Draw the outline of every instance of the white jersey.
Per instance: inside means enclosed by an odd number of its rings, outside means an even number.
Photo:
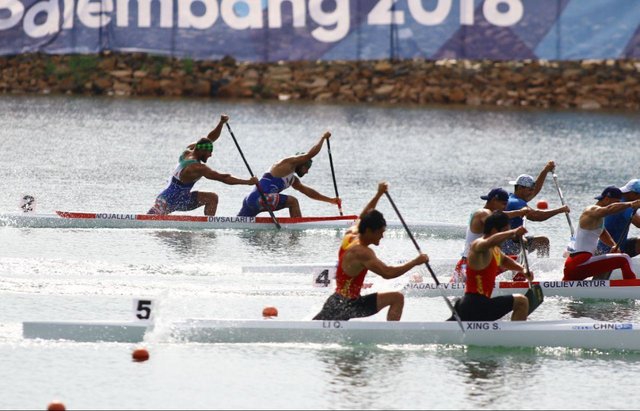
[[[467,228],[466,232],[465,241],[465,246],[462,255],[463,258],[467,258],[469,253],[470,247],[473,242],[474,241],[482,237],[483,237],[483,233],[475,233],[471,231],[471,227],[470,224]]]
[[[599,238],[604,228],[603,226],[590,230],[584,229],[578,225],[576,232],[576,236],[574,252],[588,252],[594,254],[596,250]]]

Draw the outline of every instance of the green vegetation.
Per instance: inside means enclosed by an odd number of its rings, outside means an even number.
[[[98,57],[94,55],[71,55],[68,61],[68,65],[71,73],[75,80],[76,84],[80,85],[86,82],[91,76],[96,69],[98,65]]]
[[[188,58],[182,60],[182,66],[185,71],[185,73],[190,75],[193,74],[194,62],[192,59]]]

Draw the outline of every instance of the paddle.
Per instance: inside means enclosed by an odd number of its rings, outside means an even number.
[[[539,284],[533,285],[530,278],[527,277],[529,288],[525,295],[529,302],[529,308],[528,313],[529,315],[543,302],[544,298],[543,292],[541,287]],[[525,249],[525,245],[521,236],[519,240],[522,251],[526,271],[530,274],[530,272],[527,253]]]
[[[326,139],[331,171],[332,175],[334,188],[336,196],[339,200],[339,197],[337,185],[334,168],[331,151],[330,143],[330,139]],[[341,201],[339,201],[338,204],[339,212],[342,217],[343,213],[341,205]]]
[[[444,294],[443,290],[440,286],[440,284],[428,261],[425,264],[440,291],[443,298],[451,311],[453,315],[456,319],[463,333],[465,332],[462,322],[457,312],[449,300]],[[413,243],[418,252],[422,254],[422,252],[417,242],[409,229],[402,216],[391,197],[389,193],[385,190],[385,194],[406,231]]]
[[[270,204],[268,202],[266,197],[260,186],[257,182],[256,187],[260,194],[261,198],[265,205],[275,225],[279,230],[281,227],[272,209]],[[227,129],[230,133],[237,148],[251,176],[255,176],[254,175],[246,159],[228,122],[226,122]]]
[[[575,243],[575,234],[574,230],[569,214],[565,213],[566,218],[569,226],[571,235],[569,243],[566,251],[569,252],[573,251]],[[554,169],[552,173],[552,177],[562,205],[564,206],[566,205],[561,189],[560,189],[557,176]]]

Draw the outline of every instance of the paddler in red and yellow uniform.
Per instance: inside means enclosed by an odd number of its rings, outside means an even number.
[[[532,280],[533,276],[522,266],[501,251],[500,246],[505,240],[521,238],[527,231],[523,226],[509,230],[509,218],[504,212],[496,211],[486,218],[482,237],[472,242],[469,251],[466,272],[467,278],[464,296],[456,302],[455,307],[462,321],[495,321],[512,311],[511,320],[527,320],[529,304],[527,298],[520,294],[492,297],[496,276],[500,273],[500,269],[519,271]]]
[[[369,246],[378,245],[383,236],[386,226],[386,222],[381,212],[374,210],[381,196],[389,189],[387,183],[379,183],[377,193],[365,207],[355,225],[348,230],[343,240],[339,251],[336,278],[336,291],[328,298],[320,312],[312,319],[317,320],[345,320],[371,316],[388,306],[387,321],[400,321],[404,305],[404,295],[399,292],[381,292],[361,296],[361,290],[365,276],[369,270],[386,279],[396,278],[407,272],[414,267],[428,262],[428,255],[420,254],[412,260],[404,264],[396,266],[390,266],[378,259],[375,253]]]

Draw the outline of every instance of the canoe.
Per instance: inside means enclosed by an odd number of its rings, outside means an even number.
[[[17,227],[40,228],[123,228],[176,229],[190,230],[195,229],[247,229],[256,230],[267,229],[272,230],[276,228],[270,217],[208,216],[182,215],[156,215],[138,214],[77,212],[57,211],[53,214],[16,213],[0,214],[0,225]],[[283,229],[341,229],[350,227],[357,218],[356,214],[343,216],[314,216],[296,218],[286,217],[277,217]],[[466,228],[462,225],[438,222],[418,222],[411,225],[413,230],[424,231],[446,237],[457,238],[464,238]],[[403,228],[401,222],[389,221],[387,227],[392,228]]]
[[[204,343],[303,343],[374,344],[454,344],[459,345],[519,347],[559,347],[640,350],[640,324],[580,320],[511,322],[507,321],[485,322],[463,322],[464,334],[456,322],[403,322],[369,321],[294,321],[272,320],[202,320],[194,319],[175,324],[172,329],[172,337],[180,341]]]
[[[30,322],[23,322],[23,337],[31,339],[60,340],[66,340],[80,342],[123,342],[134,343],[143,341],[145,334],[150,327],[150,324],[145,322],[106,322],[70,321],[42,322],[32,321]]]
[[[615,270],[612,274],[612,280],[588,280],[578,281],[542,280],[533,282],[542,286],[544,296],[554,296],[578,298],[603,299],[640,299],[640,279],[634,280],[622,280],[620,270]],[[372,274],[365,279],[364,287],[369,292],[394,290],[403,292],[406,296],[417,297],[439,297],[443,294],[447,296],[462,296],[464,292],[464,284],[449,284],[450,277],[446,276],[439,278],[440,288],[434,283],[425,268],[421,266],[413,269],[401,277],[393,280],[386,280]],[[242,267],[242,272],[273,273],[288,272],[310,274],[313,287],[333,290],[335,286],[335,280],[336,262],[333,263],[286,264],[266,265],[250,265]],[[496,282],[493,295],[501,295],[526,292],[528,288],[528,283],[524,281],[506,281],[512,274],[504,273],[505,280]],[[539,272],[559,275],[564,259],[537,259],[532,269]],[[433,259],[430,264],[436,272],[441,273],[449,271],[455,266],[456,261],[451,259]],[[632,259],[634,271],[640,272],[640,260]],[[403,263],[400,261],[393,264]]]
[[[558,347],[599,349],[640,350],[640,324],[625,322],[603,322],[589,319],[515,322],[506,321],[486,322],[463,322],[464,334],[456,322],[428,322],[344,321],[293,321],[265,319],[261,320],[192,319],[174,323],[167,329],[163,328],[162,335],[169,335],[170,341],[204,343],[301,343],[357,345],[362,344],[410,344],[414,345],[435,344],[516,347]],[[102,322],[24,322],[23,327],[24,338],[31,338],[93,342],[105,341],[116,342],[142,342],[146,333],[153,334],[153,327],[149,324]]]
[[[545,297],[557,296],[562,297],[597,299],[640,299],[640,279],[630,280],[594,280],[572,281],[534,281],[533,284],[540,284]],[[464,284],[441,283],[439,288],[434,282],[409,282],[402,284],[402,290],[404,294],[409,296],[438,297],[443,294],[447,296],[462,296],[464,292]],[[502,281],[496,283],[493,294],[495,296],[519,293],[524,294],[528,289],[528,283],[524,281]]]

